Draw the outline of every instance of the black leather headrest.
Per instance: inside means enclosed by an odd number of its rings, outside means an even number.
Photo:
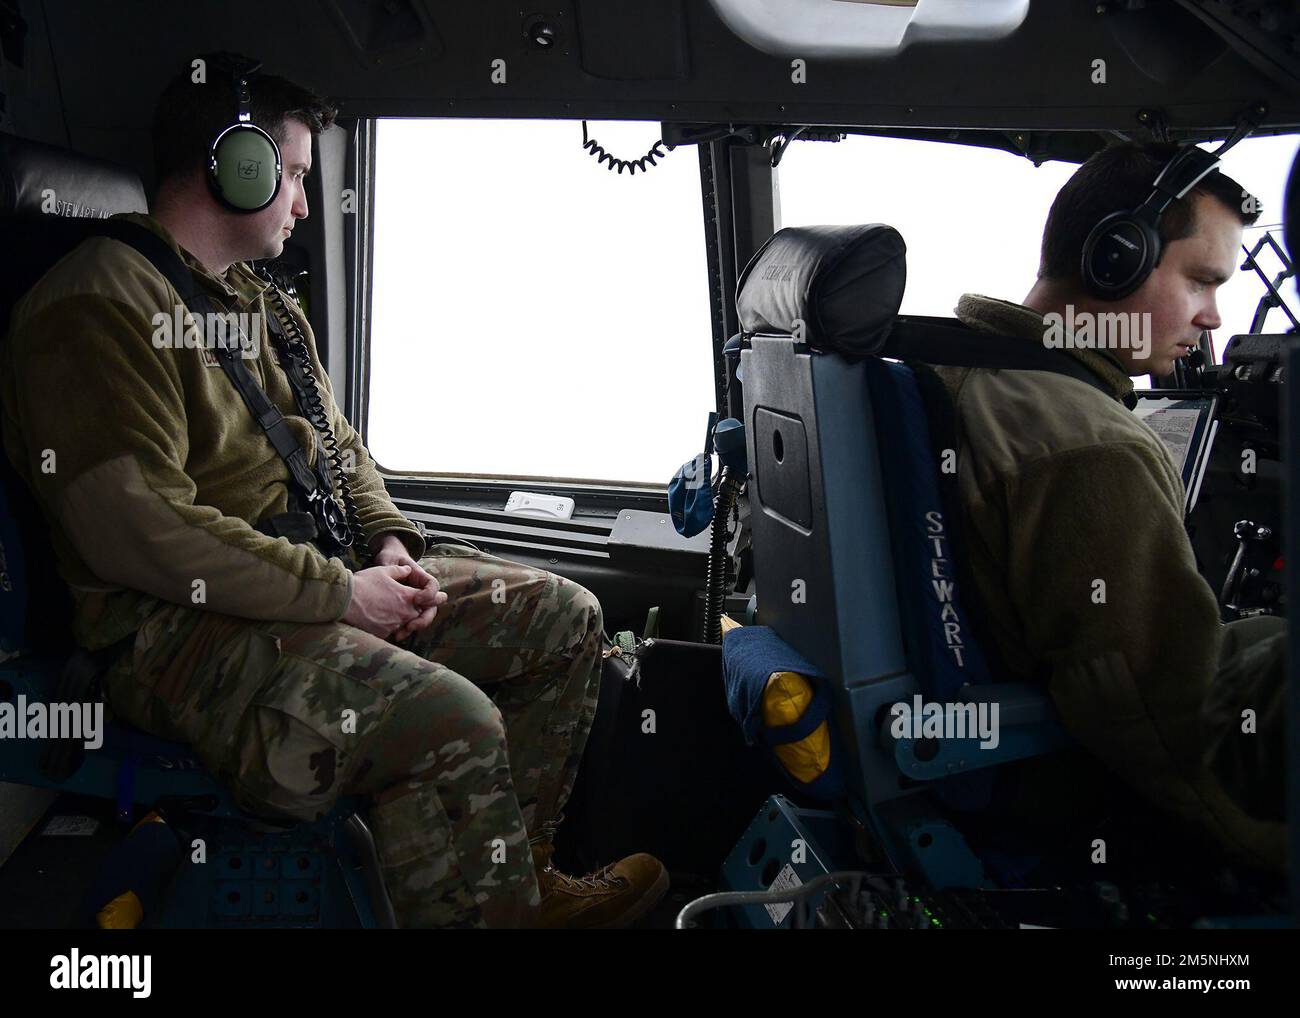
[[[52,214],[69,217],[107,217],[117,213],[147,211],[146,197],[139,177],[131,170],[52,146],[0,133],[0,218]]]
[[[736,304],[742,332],[792,335],[797,320],[803,322],[803,341],[813,347],[857,357],[880,352],[900,307],[906,281],[905,243],[895,228],[881,224],[868,225],[792,227],[779,230],[759,249],[739,277]]]

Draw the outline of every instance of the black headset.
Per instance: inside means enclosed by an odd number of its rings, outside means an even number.
[[[1183,146],[1166,164],[1154,180],[1150,196],[1138,208],[1111,213],[1101,220],[1088,235],[1082,250],[1081,277],[1092,295],[1105,300],[1120,300],[1140,288],[1159,262],[1162,246],[1158,229],[1161,216],[1175,200],[1181,198],[1218,166],[1221,154],[1230,145],[1226,143],[1212,154],[1194,145]]]
[[[239,62],[231,70],[237,105],[237,119],[218,133],[210,145],[207,163],[207,176],[212,193],[228,209],[238,212],[257,212],[271,204],[279,192],[282,176],[282,162],[279,147],[271,136],[251,121],[249,81],[261,67],[260,62]]]
[[[1161,217],[1171,204],[1188,193],[1206,176],[1217,168],[1224,153],[1253,132],[1267,112],[1267,105],[1253,103],[1241,112],[1233,130],[1215,151],[1207,152],[1193,144],[1186,145],[1173,155],[1153,181],[1151,195],[1135,209],[1112,213],[1101,220],[1092,230],[1084,243],[1081,259],[1081,275],[1087,289],[1096,297],[1106,300],[1119,300],[1139,289],[1160,261],[1162,247],[1158,228]]]

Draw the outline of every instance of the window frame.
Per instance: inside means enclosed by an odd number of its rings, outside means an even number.
[[[352,255],[349,259],[350,291],[356,302],[351,318],[356,355],[351,359],[346,407],[350,420],[368,449],[369,391],[371,380],[374,219],[377,116],[359,120],[355,138],[355,166],[358,203]],[[573,497],[578,508],[608,506],[662,510],[666,507],[667,478],[662,482],[619,482],[596,479],[553,477],[530,478],[434,471],[397,471],[375,460],[376,467],[390,487],[425,495],[469,495],[476,498],[507,497],[511,491],[523,489]],[[725,407],[725,364],[722,351],[734,319],[734,308],[724,296],[725,278],[735,279],[735,252],[721,240],[731,230],[730,172],[717,173],[717,143],[699,146],[700,204],[704,222],[714,369],[714,387],[719,407]],[[463,116],[435,118],[485,121],[502,118]]]

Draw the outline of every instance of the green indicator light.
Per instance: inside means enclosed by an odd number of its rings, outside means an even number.
[[[1150,921],[1155,922],[1157,921],[1156,917],[1151,913],[1147,913],[1147,917]]]

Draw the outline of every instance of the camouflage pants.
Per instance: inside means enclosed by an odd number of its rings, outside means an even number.
[[[457,545],[434,546],[420,563],[449,595],[430,626],[396,645],[347,625],[255,622],[172,604],[162,605],[147,618],[135,638],[134,651],[111,670],[105,684],[113,713],[143,729],[191,744],[204,763],[229,784],[241,807],[255,814],[313,820],[330,811],[339,795],[365,795],[387,889],[402,927],[527,925],[539,900],[529,842],[554,824],[569,794],[595,713],[601,661],[602,615],[598,599],[573,581]]]

